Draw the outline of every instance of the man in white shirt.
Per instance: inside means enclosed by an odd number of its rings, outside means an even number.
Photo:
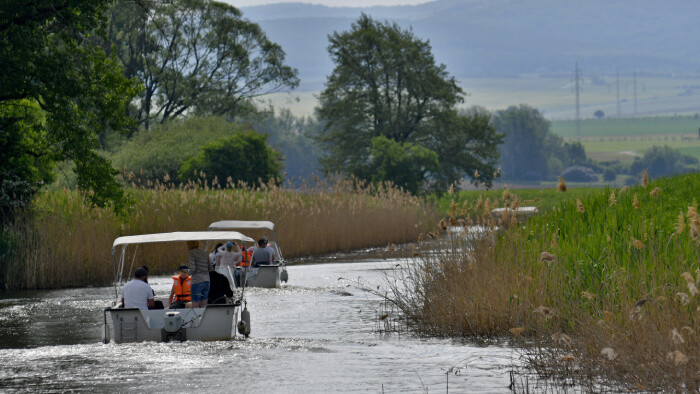
[[[271,265],[275,260],[275,250],[271,244],[272,243],[267,243],[266,249],[270,252],[271,258]]]
[[[124,285],[122,299],[122,304],[124,308],[137,308],[143,310],[152,309],[154,306],[154,293],[147,280],[148,271],[142,267],[138,267],[134,273],[134,278]]]

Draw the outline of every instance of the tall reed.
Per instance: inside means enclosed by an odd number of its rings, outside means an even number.
[[[500,231],[471,235],[468,241],[464,236],[472,219],[456,220],[466,226],[463,233],[446,232],[439,235],[439,252],[417,251],[424,256],[418,264],[403,272],[405,285],[394,287],[393,298],[411,324],[419,331],[434,335],[510,335],[525,346],[537,343],[542,344],[533,359],[541,365],[568,373],[606,377],[631,389],[697,391],[700,387],[700,298],[697,289],[700,284],[700,231],[697,202],[700,173],[659,180],[627,190],[604,190],[581,199],[572,198],[561,203],[556,209],[532,218],[525,225],[515,225],[507,210],[503,216],[493,217],[486,211],[494,206],[494,201],[480,201],[470,212],[481,212],[474,224]],[[514,191],[507,191],[508,197],[495,202],[517,211],[512,202]]]
[[[115,238],[125,235],[179,231],[204,231],[211,222],[225,219],[246,220],[269,220],[275,223],[283,253],[287,259],[301,256],[316,255],[365,247],[379,246],[413,240],[436,221],[436,209],[421,200],[390,185],[375,186],[352,180],[334,180],[328,184],[320,181],[313,185],[305,184],[293,190],[281,188],[271,184],[256,189],[229,184],[229,188],[220,188],[216,182],[199,181],[183,185],[156,183],[145,189],[136,185],[130,190],[134,203],[130,214],[123,218],[106,209],[87,208],[78,192],[66,190],[46,191],[36,199],[31,222],[16,223],[14,233],[18,235],[12,264],[6,276],[7,283],[13,288],[47,288],[108,283],[114,277],[111,247]],[[184,244],[141,245],[134,265],[147,265],[152,273],[170,273],[187,260]]]

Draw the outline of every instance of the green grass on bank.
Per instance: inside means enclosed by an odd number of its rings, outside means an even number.
[[[697,139],[697,133],[700,126],[700,117],[692,116],[665,116],[625,118],[583,119],[581,122],[581,137],[604,136],[618,136],[672,134],[693,134]],[[552,121],[551,129],[553,133],[566,137],[576,137],[576,131],[575,121],[571,120]]]
[[[510,190],[509,193],[519,196],[520,206],[535,206],[542,212],[551,210],[556,206],[565,201],[578,198],[585,198],[595,193],[600,193],[601,188],[591,187],[570,188],[565,192],[560,192],[556,190],[556,185],[548,188]],[[459,212],[466,202],[468,208],[473,207],[477,204],[479,199],[485,200],[487,197],[492,201],[498,201],[498,206],[502,205],[501,201],[504,193],[503,189],[485,191],[481,190],[467,191],[461,191],[454,194],[446,194],[438,199],[438,207],[440,212],[444,215],[449,215],[453,198],[457,206],[457,212]]]

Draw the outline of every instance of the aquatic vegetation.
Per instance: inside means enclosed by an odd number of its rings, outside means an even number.
[[[211,222],[226,219],[251,220],[270,220],[274,222],[287,259],[412,241],[433,226],[438,213],[432,205],[389,184],[376,186],[353,180],[333,180],[302,184],[293,189],[279,187],[272,183],[253,188],[239,184],[221,188],[217,179],[207,181],[204,173],[199,181],[176,185],[165,181],[141,185],[134,183],[129,191],[133,197],[133,206],[128,217],[118,217],[110,209],[93,209],[86,206],[81,195],[76,192],[63,189],[47,191],[37,197],[30,222],[15,223],[17,239],[13,260],[3,279],[13,288],[48,288],[108,283],[114,278],[111,248],[114,238],[125,235],[179,231],[204,231]],[[147,265],[153,274],[172,273],[186,258],[185,246],[176,243],[169,245],[142,245],[133,265]],[[125,173],[123,179],[135,181],[135,177]],[[256,238],[262,235],[252,232],[248,236]]]
[[[698,339],[700,332],[700,219],[697,212],[700,173],[649,181],[647,173],[640,185],[616,191],[608,188],[584,195],[573,195],[524,223],[512,226],[511,218],[486,214],[488,197],[480,196],[468,211],[480,213],[471,219],[473,225],[499,231],[475,233],[466,227],[461,231],[448,230],[440,233],[433,254],[418,250],[420,257],[415,269],[403,269],[404,286],[393,290],[391,296],[412,328],[425,334],[451,336],[506,336],[532,349],[531,360],[542,372],[572,374],[565,366],[576,359],[578,375],[602,377],[631,389],[697,391],[700,386],[700,343]],[[519,192],[509,190],[511,199]]]

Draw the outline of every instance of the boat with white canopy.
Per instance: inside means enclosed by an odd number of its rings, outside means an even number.
[[[104,310],[105,343],[110,342],[110,337],[117,343],[149,341],[190,340],[210,341],[230,339],[236,335],[236,326],[239,333],[247,337],[250,332],[250,318],[245,299],[245,287],[234,288],[233,297],[226,300],[226,304],[208,305],[202,308],[162,309],[143,310],[136,308],[121,308],[121,290],[125,281],[124,272],[127,280],[134,271],[134,263],[139,246],[145,244],[196,241],[237,241],[244,244],[254,244],[253,239],[235,231],[201,231],[199,232],[178,232],[125,236],[115,239],[112,249],[112,253],[115,266],[115,302]],[[125,272],[125,266],[129,246],[134,246],[130,267]],[[111,328],[108,323],[107,314],[111,315]]]
[[[248,279],[242,283],[249,287],[280,288],[282,282],[287,282],[288,276],[286,265],[279,243],[274,223],[270,221],[253,221],[231,220],[224,220],[211,223],[208,227],[208,231],[235,231],[242,230],[262,232],[264,236],[268,239],[269,246],[274,250],[273,264],[267,265],[260,265],[257,267],[236,267],[237,273],[239,277]]]

